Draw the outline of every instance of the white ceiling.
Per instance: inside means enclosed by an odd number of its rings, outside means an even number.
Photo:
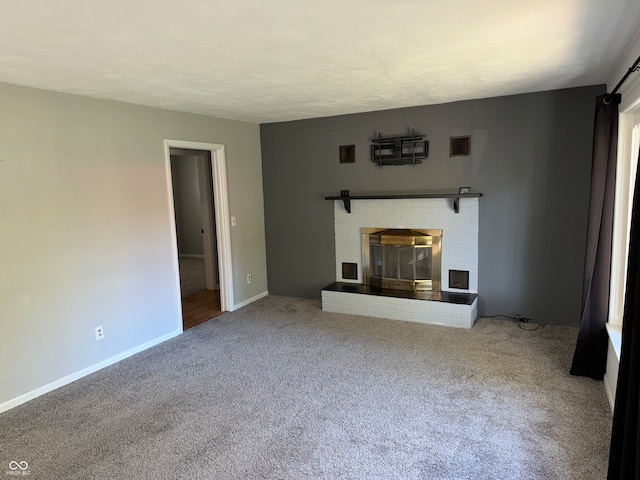
[[[171,0],[5,0],[0,3],[0,81],[52,90],[259,123],[300,119],[606,83],[640,27],[640,0],[625,0]]]

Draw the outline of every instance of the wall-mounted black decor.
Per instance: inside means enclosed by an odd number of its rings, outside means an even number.
[[[471,136],[455,136],[450,138],[450,157],[463,156],[469,156],[471,153]]]
[[[426,141],[424,135],[412,130],[409,135],[382,136],[380,133],[371,140],[371,161],[380,167],[390,165],[414,165],[421,164],[423,159],[428,158],[428,141]]]
[[[340,164],[349,163],[356,163],[355,149],[355,145],[341,145],[339,148],[339,160]]]

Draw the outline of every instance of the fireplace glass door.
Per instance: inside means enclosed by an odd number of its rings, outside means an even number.
[[[387,288],[414,291],[439,289],[440,283],[439,273],[440,269],[440,255],[441,235],[431,235],[432,231],[420,231],[404,229],[388,229],[376,231],[368,235],[368,247],[369,254],[367,283],[380,288]]]

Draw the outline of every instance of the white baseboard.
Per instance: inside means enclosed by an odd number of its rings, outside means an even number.
[[[61,378],[55,381],[0,404],[0,413],[9,410],[22,404],[70,383],[122,360],[170,339],[182,333],[181,329],[172,332],[132,348],[126,351],[76,372]]]
[[[615,398],[618,378],[621,349],[622,329],[622,325],[613,325],[607,322],[607,331],[609,338],[607,354],[606,372],[603,381],[606,394],[610,404],[611,411],[613,413],[615,405]]]
[[[204,259],[204,255],[190,254],[179,254],[179,258],[191,258]]]
[[[269,291],[265,291],[255,296],[244,301],[234,305],[232,309],[229,311],[234,311],[238,309],[248,305],[253,302],[265,297],[269,295]]]
[[[614,392],[612,388],[609,376],[606,373],[603,380],[603,382],[605,390],[610,406],[610,408],[613,415],[615,404],[615,399]]]

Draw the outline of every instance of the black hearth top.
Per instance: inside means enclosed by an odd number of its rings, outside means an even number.
[[[351,214],[351,200],[378,200],[401,199],[427,199],[448,198],[453,200],[453,206],[455,213],[459,213],[459,200],[466,197],[473,198],[483,197],[482,193],[469,191],[468,193],[440,192],[408,194],[381,194],[359,195],[351,195],[348,190],[343,190],[339,196],[326,196],[324,200],[341,200],[344,202],[345,210]]]
[[[424,291],[416,292],[388,289],[382,289],[368,285],[356,283],[340,282],[335,282],[321,289],[327,291],[381,296],[410,299],[441,302],[455,304],[468,305],[472,305],[478,294],[466,293],[459,293],[444,291]]]

